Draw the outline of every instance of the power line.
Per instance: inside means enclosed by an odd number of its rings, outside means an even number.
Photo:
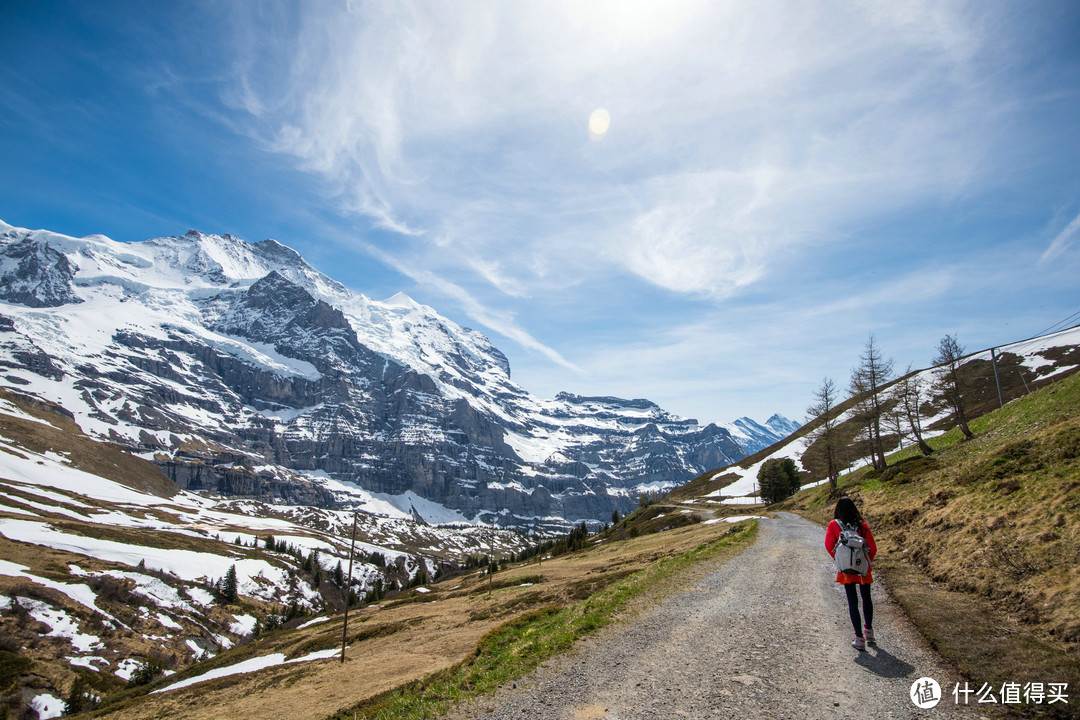
[[[1077,312],[1041,331],[1036,335],[1041,336],[1054,331],[1068,327],[1068,324],[1074,320],[1080,318],[1080,311]]]

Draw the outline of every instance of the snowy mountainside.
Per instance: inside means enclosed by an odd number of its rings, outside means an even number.
[[[483,334],[464,328],[401,294],[381,303],[352,291],[310,267],[296,252],[270,239],[256,243],[192,231],[183,236],[120,244],[102,236],[73,237],[0,225],[0,383],[60,404],[93,436],[111,440],[157,463],[180,488],[269,501],[346,508],[356,500],[340,484],[395,498],[416,497],[430,503],[429,513],[517,526],[586,519],[600,521],[636,506],[638,494],[671,488],[707,469],[746,457],[749,445],[786,432],[783,418],[744,432],[675,417],[648,401],[561,395],[549,400],[536,399],[511,380],[508,361]]]
[[[210,497],[179,490],[147,460],[119,458],[120,449],[84,436],[61,408],[18,393],[0,390],[0,620],[1,654],[13,647],[35,663],[33,689],[64,697],[78,667],[95,673],[95,687],[120,688],[147,659],[158,658],[169,673],[251,639],[262,629],[299,625],[309,615],[340,612],[348,593],[374,601],[405,587],[425,583],[472,555],[513,553],[525,546],[519,534],[470,526],[451,529],[430,527],[394,507],[388,500],[345,487],[368,512],[357,513],[356,554],[350,583],[346,581],[354,513],[341,510]],[[220,582],[233,571],[237,598],[222,597]]]

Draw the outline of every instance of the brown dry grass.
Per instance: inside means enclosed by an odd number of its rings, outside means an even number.
[[[188,631],[165,636],[153,613],[149,615],[139,610],[149,602],[131,591],[135,586],[132,581],[107,577],[72,577],[68,566],[75,563],[84,571],[94,575],[117,568],[114,564],[42,546],[16,542],[0,535],[0,557],[10,559],[27,568],[30,575],[73,585],[89,585],[95,594],[97,608],[120,620],[126,627],[116,627],[102,615],[73,600],[63,593],[23,578],[0,575],[0,596],[37,599],[61,610],[78,623],[80,632],[98,637],[107,647],[95,649],[94,654],[113,664],[130,657],[141,659],[155,657],[162,660],[166,668],[178,669],[191,662],[192,651],[185,643],[186,638],[203,636],[208,628],[225,635],[239,607],[214,607],[206,609],[196,621],[179,616],[179,621]],[[65,659],[73,653],[68,639],[45,637],[46,628],[13,613],[5,613],[0,619],[0,636],[18,644],[23,655],[33,662],[32,674],[48,680],[48,686],[68,692],[79,673],[87,672],[70,665]],[[107,672],[93,673],[95,687],[100,692],[121,689],[125,683]],[[245,599],[250,611],[265,611],[264,604]]]
[[[178,492],[174,482],[168,479],[154,463],[134,456],[117,445],[94,440],[83,434],[74,420],[59,407],[42,400],[0,388],[0,398],[13,403],[30,415],[44,421],[48,425],[0,413],[0,437],[7,438],[16,445],[38,453],[59,452],[67,456],[71,465],[88,473],[107,478],[134,489],[162,497],[171,497]]]
[[[189,718],[196,720],[226,717],[259,717],[322,718],[386,691],[423,678],[468,659],[486,633],[508,621],[540,607],[565,606],[649,564],[694,549],[723,535],[729,525],[697,525],[602,545],[537,563],[515,566],[496,575],[489,595],[485,577],[473,575],[429,586],[434,592],[416,603],[395,601],[382,608],[367,608],[350,614],[349,633],[353,640],[343,665],[336,659],[289,665],[246,675],[236,675],[161,694],[133,697],[98,713],[107,718]],[[281,652],[295,654],[340,643],[342,625],[340,617],[303,630],[278,632],[214,660],[215,665],[235,662],[250,656]]]

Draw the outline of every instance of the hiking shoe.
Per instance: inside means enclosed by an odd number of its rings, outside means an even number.
[[[865,651],[866,644],[863,637],[856,636],[851,645],[855,649],[861,651]]]
[[[864,634],[865,644],[870,645],[876,645],[874,634],[872,628],[866,627],[864,629]]]

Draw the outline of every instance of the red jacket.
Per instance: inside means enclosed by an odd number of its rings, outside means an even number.
[[[835,547],[841,532],[838,521],[834,520],[828,524],[825,540],[825,546],[831,557],[835,555]],[[862,576],[846,573],[837,572],[836,582],[844,584],[852,583],[869,584],[873,582],[872,575],[872,568],[869,568],[866,575]],[[865,539],[868,547],[871,562],[876,554],[877,550],[875,541],[867,523],[863,522],[858,529],[859,534]]]

